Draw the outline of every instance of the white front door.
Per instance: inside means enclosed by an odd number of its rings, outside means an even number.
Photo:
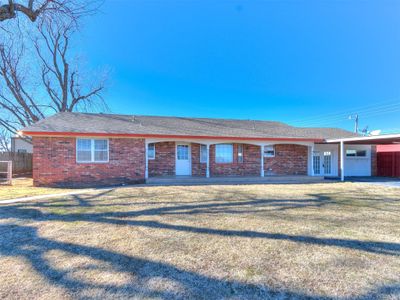
[[[324,151],[323,154],[323,165],[324,175],[332,175],[332,152],[330,151]]]
[[[190,148],[190,144],[181,143],[177,143],[176,146],[176,175],[191,175],[191,158],[190,152],[191,154]]]
[[[333,160],[334,155],[334,151],[329,149],[321,149],[313,152],[313,161],[314,175],[321,176],[337,176],[337,172],[334,163],[334,158]]]

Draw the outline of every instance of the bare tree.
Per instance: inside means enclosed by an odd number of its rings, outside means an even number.
[[[10,133],[6,130],[3,128],[4,129],[0,129],[0,153],[3,152],[10,152],[11,150],[11,144],[10,146],[11,140]]]
[[[60,17],[60,15],[68,16],[73,19],[74,19],[80,16],[94,12],[98,6],[99,1],[71,0],[5,0],[0,0],[0,22],[16,18],[19,13],[27,17],[30,21],[35,22],[39,16],[55,19]]]
[[[33,46],[31,53],[26,47],[26,42],[18,43],[18,41],[0,45],[0,125],[13,134],[17,133],[20,128],[31,124],[43,118],[50,113],[83,110],[101,110],[107,108],[100,93],[103,91],[105,78],[97,76],[82,76],[82,63],[70,55],[71,39],[77,28],[75,21],[55,20],[47,20],[36,24],[37,36],[30,39]],[[97,78],[91,81],[87,78]]]

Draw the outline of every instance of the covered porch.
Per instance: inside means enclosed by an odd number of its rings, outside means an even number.
[[[252,181],[256,179],[262,182],[277,180],[278,181],[283,177],[287,177],[294,176],[293,180],[297,180],[301,177],[314,177],[312,155],[314,148],[314,141],[308,140],[279,139],[275,140],[230,140],[224,139],[216,140],[194,139],[146,139],[145,144],[145,174],[147,182],[162,181],[176,181],[180,180],[187,181],[200,178],[227,181]]]

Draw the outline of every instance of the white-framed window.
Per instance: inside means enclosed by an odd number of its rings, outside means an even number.
[[[272,145],[266,145],[268,146],[264,146],[264,157],[275,157],[275,147]]]
[[[147,147],[147,155],[148,159],[153,160],[155,159],[155,144],[153,143],[149,143]]]
[[[346,149],[346,157],[365,157],[367,156],[367,152],[368,151],[364,150],[348,149]]]
[[[233,161],[233,145],[231,144],[217,144],[215,147],[215,162],[218,163],[232,163]]]
[[[200,145],[200,163],[206,163],[207,161],[207,145]]]
[[[244,150],[243,144],[238,144],[238,158],[237,156],[238,163],[243,163],[243,148]]]
[[[76,161],[79,163],[104,163],[109,161],[109,143],[108,139],[94,139],[78,138],[76,142]]]
[[[189,145],[177,145],[177,160],[189,160]]]

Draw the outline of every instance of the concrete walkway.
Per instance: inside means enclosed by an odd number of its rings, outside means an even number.
[[[101,190],[111,190],[111,188],[101,188],[99,189],[87,189],[68,192],[64,193],[50,194],[41,195],[26,197],[10,199],[0,200],[0,205],[3,204],[9,204],[21,202],[26,202],[36,200],[51,198],[60,197],[65,196],[82,194],[94,192]]]

